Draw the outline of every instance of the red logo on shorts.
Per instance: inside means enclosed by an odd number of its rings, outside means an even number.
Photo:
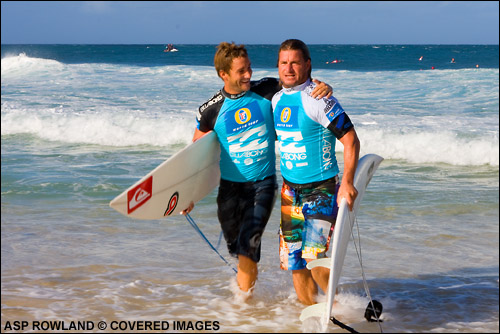
[[[140,207],[148,201],[152,196],[152,180],[153,176],[151,176],[139,185],[127,192],[127,197],[128,215],[134,211]]]
[[[176,207],[179,199],[179,193],[177,192],[175,192],[171,197],[168,204],[167,209],[164,214],[164,216],[168,216],[168,215],[172,214]]]

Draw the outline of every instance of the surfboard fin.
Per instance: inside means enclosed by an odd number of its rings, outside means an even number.
[[[310,261],[307,265],[307,269],[311,270],[312,269],[316,267],[324,267],[330,269],[331,262],[331,258],[320,258],[322,259],[317,259]]]
[[[300,317],[300,320],[303,321],[311,317],[321,317],[324,315],[326,307],[326,303],[322,302],[323,303],[319,303],[311,305],[302,310]]]

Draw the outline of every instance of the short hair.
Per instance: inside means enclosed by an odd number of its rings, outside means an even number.
[[[306,61],[311,59],[309,50],[307,46],[303,41],[296,39],[288,39],[281,43],[280,48],[278,54],[278,66],[279,64],[279,53],[283,50],[297,50],[302,52],[303,59]],[[311,75],[312,65],[308,72],[309,78],[311,78]]]
[[[244,45],[236,45],[234,42],[230,43],[226,42],[222,42],[217,46],[217,50],[214,57],[214,65],[218,76],[220,77],[219,71],[222,71],[226,73],[229,73],[234,58],[244,57],[248,57],[247,51]]]

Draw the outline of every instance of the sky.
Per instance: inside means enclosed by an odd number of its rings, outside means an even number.
[[[287,38],[298,38],[310,44],[499,44],[499,1],[293,1],[44,1],[1,1],[1,44],[217,44],[222,41],[232,41],[245,44],[279,44]]]

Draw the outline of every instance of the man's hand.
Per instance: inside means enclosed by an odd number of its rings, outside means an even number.
[[[330,98],[332,95],[333,90],[331,86],[327,84],[316,79],[311,80],[317,84],[313,91],[311,93],[311,97],[317,99],[324,98],[322,97]]]
[[[349,209],[351,211],[353,210],[353,206],[356,198],[358,194],[357,190],[351,182],[350,184],[347,182],[342,182],[338,192],[337,199],[337,205],[341,205],[340,204],[342,198],[346,198]]]

